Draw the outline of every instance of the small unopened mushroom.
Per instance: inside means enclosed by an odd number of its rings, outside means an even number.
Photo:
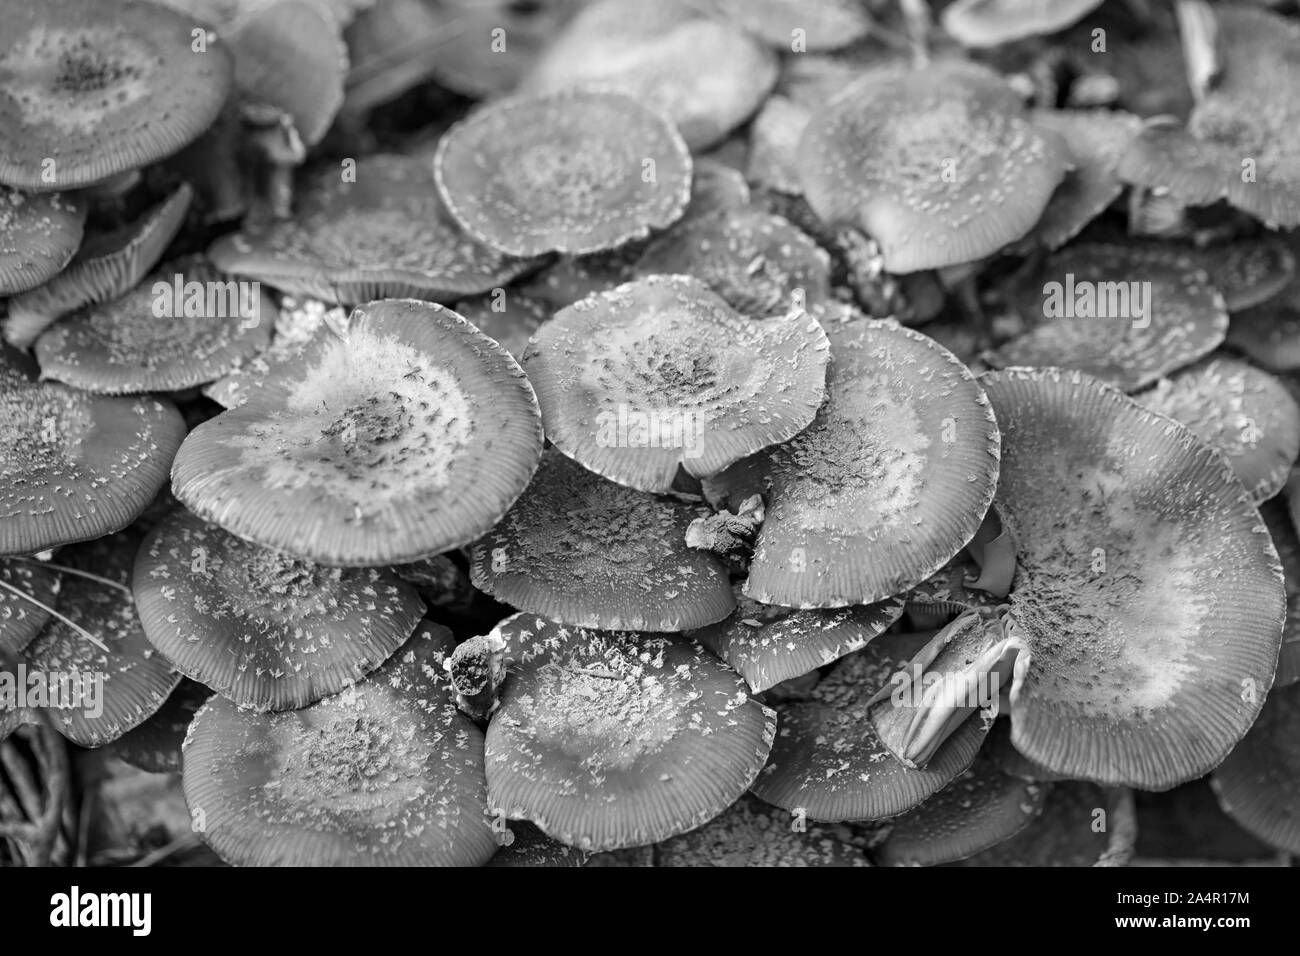
[[[1278,379],[1237,358],[1219,357],[1183,370],[1136,398],[1142,405],[1187,425],[1200,438],[1223,453],[1244,485],[1256,501],[1265,501],[1283,488],[1300,451],[1300,406]]]
[[[574,90],[542,95],[520,95],[484,106],[443,135],[432,163],[439,192],[453,217],[473,236],[500,252],[520,257],[551,252],[585,254],[612,248],[665,227],[680,218],[690,198],[691,160],[686,144],[668,119],[628,95],[602,90]]]
[[[827,224],[849,226],[867,233],[882,248],[884,268],[895,274],[966,263],[984,257],[1023,237],[1035,225],[1071,162],[1064,140],[1031,124],[1012,89],[997,74],[967,62],[939,63],[924,71],[886,67],[871,70],[815,114],[802,136],[799,151],[801,180],[808,203]]]
[[[736,593],[736,611],[724,621],[687,633],[690,637],[711,650],[741,674],[755,694],[766,691],[781,683],[810,673],[862,648],[887,630],[901,615],[904,606],[901,598],[894,598],[874,604],[827,610],[797,610],[759,603]]]
[[[957,0],[944,8],[940,21],[944,31],[964,46],[978,48],[992,47],[1035,36],[1059,32],[1075,23],[1101,4],[1102,0]]]
[[[171,155],[201,134],[218,115],[232,84],[231,54],[215,35],[206,34],[203,52],[194,49],[196,20],[165,7],[135,0],[53,0],[37,4],[8,0],[0,5],[0,19],[7,25],[0,46],[0,137],[7,145],[0,159],[0,184],[38,191],[86,187]]]
[[[813,688],[810,701],[788,703],[778,706],[778,734],[769,760],[752,789],[763,800],[793,812],[804,810],[808,819],[831,822],[885,819],[910,810],[943,788],[970,766],[988,730],[980,720],[965,721],[943,744],[935,758],[923,768],[910,767],[896,759],[878,739],[869,719],[870,701],[877,692],[900,689],[892,674],[927,642],[927,635],[885,635],[871,640],[865,648],[843,658]]]
[[[1256,723],[1212,775],[1211,784],[1224,811],[1247,830],[1286,853],[1300,854],[1300,821],[1297,817],[1297,808],[1300,804],[1300,684],[1271,691]]]
[[[521,83],[521,88],[547,92],[581,85],[618,90],[668,115],[693,150],[703,149],[719,141],[756,111],[777,78],[777,58],[771,50],[737,25],[703,17],[690,0],[663,0],[650,4],[635,0],[597,0],[580,11],[550,44]]]
[[[182,673],[241,705],[264,711],[302,708],[357,681],[383,663],[411,634],[426,608],[413,587],[386,570],[328,568],[254,545],[178,509],[154,528],[142,546],[134,569],[133,588],[140,618],[150,643]]]
[[[829,397],[810,426],[788,441],[737,463],[704,484],[711,503],[735,505],[758,492],[767,505],[744,594],[761,602],[804,608],[871,604],[920,584],[952,558],[976,533],[992,499],[998,471],[998,429],[983,393],[968,370],[952,354],[927,337],[888,321],[859,320],[828,328],[833,357],[828,375]]]
[[[29,671],[39,675],[50,698],[41,710],[63,736],[84,747],[98,747],[117,739],[155,714],[181,679],[147,641],[128,586],[139,538],[127,533],[107,536],[60,552],[59,563],[69,570],[64,573],[59,598],[59,616],[49,621],[39,636],[22,653]]]
[[[376,298],[410,296],[445,302],[500,287],[531,267],[532,263],[495,253],[470,236],[452,219],[437,194],[428,164],[398,155],[378,154],[359,159],[351,171],[336,168],[317,171],[301,190],[293,218],[225,236],[207,251],[214,265],[227,272],[252,277],[290,293],[347,305]]]
[[[740,678],[696,643],[677,636],[654,636],[567,627],[522,613],[500,624],[496,633],[506,642],[510,671],[501,702],[487,730],[486,759],[489,805],[511,819],[528,819],[556,840],[589,851],[612,850],[662,841],[698,827],[717,816],[744,794],[767,757],[775,730],[774,713],[749,696]]]
[[[82,241],[87,205],[74,196],[59,193],[31,194],[0,186],[0,296],[10,296],[42,285],[60,272],[74,256]]]
[[[822,402],[829,345],[820,324],[797,305],[782,316],[756,321],[738,314],[699,280],[686,276],[652,276],[585,299],[561,311],[535,333],[522,362],[537,392],[548,437],[559,449],[592,470],[622,484],[647,491],[669,491],[680,466],[693,477],[711,476],[758,450],[792,438],[811,422]]]
[[[354,309],[344,336],[318,336],[297,362],[276,367],[242,405],[201,424],[189,434],[176,456],[172,474],[174,494],[193,512],[248,540],[321,563],[337,566],[375,566],[411,561],[464,545],[493,527],[528,484],[542,452],[541,422],[532,390],[513,358],[457,314],[427,302],[389,298]]]
[[[250,866],[477,866],[486,863],[499,847],[486,814],[482,732],[456,708],[442,665],[455,644],[449,630],[424,622],[406,644],[370,679],[304,709],[271,714],[240,709],[225,697],[215,696],[194,716],[183,749],[184,793],[192,817],[203,822],[201,838],[228,863]]]
[[[445,663],[456,697],[457,706],[475,720],[486,721],[498,704],[502,685],[507,675],[506,642],[498,633],[472,637],[459,645]]]
[[[1223,340],[1229,324],[1225,302],[1193,259],[1151,245],[1100,243],[1073,244],[1048,258],[1041,266],[1018,278],[1010,292],[1010,307],[1027,325],[1029,330],[984,356],[994,367],[1027,366],[1056,366],[1078,370],[1132,392],[1212,352]]]
[[[532,483],[497,526],[475,544],[471,572],[473,584],[512,606],[568,625],[656,632],[673,632],[711,624],[724,618],[735,608],[725,567],[714,555],[687,547],[685,532],[698,510],[680,502],[627,488],[599,477],[552,448],[547,451]]]
[[[137,220],[115,229],[88,235],[67,267],[43,285],[13,297],[9,302],[9,313],[3,324],[4,338],[10,343],[23,348],[29,347],[44,329],[58,318],[84,306],[112,300],[132,289],[158,261],[183,224],[194,192],[187,184],[181,184],[171,195]]]
[[[0,555],[33,554],[58,545],[94,539],[127,526],[146,509],[166,481],[167,470],[185,434],[185,423],[173,405],[147,397],[115,398],[95,396],[54,383],[41,383],[7,366],[0,356]]]
[[[216,271],[202,257],[189,257],[167,263],[131,291],[111,301],[85,307],[45,330],[34,346],[43,376],[99,394],[120,394],[153,391],[180,391],[215,380],[266,346],[275,320],[275,305],[265,292]]]

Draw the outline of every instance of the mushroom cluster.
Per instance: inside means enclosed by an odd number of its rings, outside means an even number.
[[[960,1],[940,6],[889,0],[42,0],[0,0],[0,747],[22,738],[63,789],[68,758],[99,750],[169,781],[208,850],[230,865],[665,866],[1124,865],[1140,852],[1136,790],[1168,796],[1204,778],[1230,825],[1284,854],[1300,854],[1300,241],[1300,106],[1300,20],[1253,4]],[[0,769],[0,863],[56,861],[76,852],[55,814],[13,798]],[[1133,66],[1172,37],[1179,69],[1153,79]]]

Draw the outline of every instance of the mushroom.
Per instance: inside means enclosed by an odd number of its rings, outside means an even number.
[[[681,217],[690,197],[691,157],[684,141],[665,117],[627,95],[610,91],[568,90],[550,94],[517,96],[484,106],[446,132],[439,143],[433,164],[438,190],[453,218],[478,240],[499,251],[516,256],[534,256],[549,252],[585,254],[613,248],[667,226]]]
[[[528,342],[542,324],[552,317],[553,311],[546,301],[524,294],[503,290],[500,294],[490,293],[456,302],[455,310],[486,335],[496,341],[518,361],[522,361]]]
[[[1287,596],[1287,612],[1274,686],[1285,687],[1300,681],[1300,543],[1288,507],[1280,496],[1260,504],[1260,513],[1278,552],[1283,571]]]
[[[945,32],[965,47],[980,48],[993,47],[1031,37],[1059,32],[1070,26],[1101,5],[1101,0],[986,0],[957,0],[944,8],[940,21]]]
[[[170,404],[147,397],[115,398],[95,396],[54,383],[36,382],[32,374],[8,364],[0,354],[0,555],[32,554],[60,545],[94,539],[126,527],[146,509],[166,480],[169,465],[185,434],[185,425],[178,411]]]
[[[1181,422],[1206,443],[1222,452],[1247,490],[1258,503],[1272,497],[1282,489],[1300,452],[1300,407],[1285,386],[1274,377],[1241,360],[1224,355],[1182,370],[1135,399],[1146,407]]]
[[[1295,255],[1285,241],[1271,234],[1252,239],[1237,238],[1227,245],[1213,246],[1195,252],[1195,258],[1208,275],[1211,283],[1221,294],[1230,313],[1235,314],[1262,305],[1286,289],[1296,274]]]
[[[30,347],[43,330],[60,317],[84,306],[112,300],[131,290],[158,261],[183,224],[194,192],[187,184],[181,184],[174,192],[135,221],[113,229],[88,235],[66,268],[42,285],[15,296],[9,302],[9,313],[2,326],[6,341],[21,348]]]
[[[1136,391],[1212,352],[1223,340],[1229,324],[1225,302],[1193,259],[1154,245],[1107,243],[1078,243],[1058,251],[1037,268],[1019,277],[1008,293],[1010,308],[1029,326],[1026,332],[983,356],[993,367],[1052,366],[1079,370],[1128,391]]]
[[[179,774],[182,768],[181,752],[182,744],[194,715],[213,694],[210,689],[199,683],[183,678],[160,709],[152,716],[112,743],[112,752],[125,762],[149,773]]]
[[[776,81],[777,56],[739,26],[703,17],[688,0],[667,0],[648,5],[637,0],[597,0],[583,8],[549,44],[519,86],[539,93],[580,86],[617,90],[668,116],[694,151],[719,143],[731,130],[741,125],[759,106]]]
[[[242,706],[260,710],[299,709],[358,681],[381,664],[412,634],[426,607],[414,588],[387,570],[327,568],[246,542],[179,508],[154,528],[142,545],[134,570],[133,589],[144,631],[150,643],[179,671]]]
[[[721,20],[739,24],[779,52],[824,52],[849,46],[866,37],[874,26],[866,7],[855,0],[701,0],[701,8]]]
[[[355,308],[343,336],[318,337],[295,363],[276,367],[242,405],[199,425],[185,439],[172,466],[173,492],[191,511],[252,542],[332,566],[377,566],[415,560],[469,543],[494,526],[528,484],[542,451],[541,422],[533,392],[518,365],[503,349],[455,313],[426,302],[391,298]]]
[[[582,850],[561,843],[547,836],[537,826],[524,822],[515,821],[507,829],[498,833],[498,839],[508,840],[484,866],[491,867],[534,867],[555,868],[578,867],[585,866],[590,856]]]
[[[804,823],[799,827],[791,814],[746,795],[705,825],[655,846],[655,867],[866,867],[870,864],[862,852],[830,828]]]
[[[505,641],[510,676],[487,731],[486,754],[489,806],[511,819],[528,819],[554,839],[587,851],[611,850],[659,842],[693,829],[715,818],[745,793],[767,757],[775,729],[774,713],[748,695],[740,678],[700,646],[676,635],[653,636],[569,627],[521,613],[499,624],[495,633]]]
[[[268,345],[275,314],[274,302],[258,288],[236,282],[211,267],[202,257],[193,256],[167,263],[130,292],[109,302],[85,307],[44,330],[34,347],[43,376],[98,394],[119,394],[155,391],[179,391],[213,381]]]
[[[976,532],[992,499],[998,471],[999,432],[985,397],[969,371],[952,354],[924,335],[889,321],[859,320],[827,328],[833,357],[827,378],[830,395],[811,425],[788,442],[749,457],[704,483],[705,493],[713,505],[737,503],[759,492],[768,504],[766,514],[743,593],[760,602],[802,608],[833,607],[874,603],[920,584],[952,558]]]
[[[726,570],[715,556],[686,546],[685,533],[697,510],[685,504],[615,484],[591,473],[552,447],[546,452],[531,485],[499,523],[474,545],[470,579],[476,587],[515,607],[567,625],[652,632],[673,632],[711,624],[724,618],[735,608]]]
[[[1300,693],[1300,685],[1292,684],[1284,688],[1275,688],[1269,695],[1255,724],[1211,776],[1211,785],[1223,810],[1246,830],[1285,853],[1300,854],[1300,825],[1296,810],[1300,803]]]
[[[895,759],[877,737],[868,718],[870,701],[877,691],[891,692],[891,674],[926,642],[927,635],[891,634],[875,638],[863,649],[840,659],[812,690],[811,699],[778,705],[778,731],[769,761],[751,788],[764,801],[795,813],[802,811],[808,819],[826,822],[880,820],[911,810],[946,786],[971,765],[988,730],[979,720],[965,721],[924,768],[910,767]]]
[[[433,176],[427,164],[405,157],[380,153],[357,160],[353,176],[340,169],[320,169],[301,190],[294,218],[224,236],[208,249],[209,258],[219,270],[258,279],[294,295],[314,297],[332,303],[354,304],[376,298],[409,296],[445,301],[498,288],[531,268],[533,263],[497,254],[471,237],[449,216],[434,187]]]
[[[129,532],[106,537],[68,549],[58,556],[64,570],[59,597],[59,614],[47,623],[39,636],[21,653],[30,675],[41,674],[50,699],[40,710],[63,736],[82,747],[98,747],[114,741],[155,714],[181,680],[166,660],[155,654],[146,639],[127,583],[139,538]],[[57,704],[53,683],[59,683]]]
[[[202,53],[194,50],[196,21],[168,8],[134,0],[51,0],[37,4],[6,0],[0,10],[6,29],[0,48],[0,135],[7,147],[0,159],[0,183],[35,192],[87,187],[169,156],[199,136],[216,118],[232,85],[232,56],[214,35],[206,36]]]
[[[963,616],[936,638],[912,667],[924,686],[930,670],[965,682],[1009,684],[1013,746],[1052,774],[1162,791],[1206,773],[1221,761],[1254,722],[1274,677],[1287,600],[1276,551],[1250,497],[1225,459],[1182,425],[1140,406],[1119,391],[1081,373],[1054,369],[1013,369],[981,377],[1005,436],[997,497],[1001,518],[1019,544],[1016,579],[1005,614],[980,615],[980,629]],[[961,708],[945,697],[909,715],[883,703],[872,716],[885,742],[919,760],[955,725]]]
[[[196,713],[183,746],[184,793],[192,817],[202,821],[201,838],[227,862],[247,866],[477,866],[488,862],[498,847],[487,818],[482,732],[455,708],[441,665],[455,644],[448,630],[425,622],[398,652],[368,680],[302,710],[265,714],[243,709],[217,694]]]
[[[813,115],[812,109],[783,94],[775,93],[765,101],[750,125],[750,138],[746,170],[747,177],[757,185],[791,196],[802,195],[803,188],[799,172],[798,146],[802,135]]]
[[[35,559],[13,558],[0,560],[0,655],[17,655],[35,639],[49,621],[60,591],[61,581],[58,573]]]
[[[744,596],[740,586],[735,586],[736,610],[725,620],[697,630],[687,632],[687,636],[705,646],[743,676],[753,692],[761,693],[782,682],[808,674],[866,646],[896,622],[904,609],[901,596],[873,604],[827,610],[797,610],[759,603]]]
[[[547,437],[562,451],[599,475],[643,491],[668,492],[680,467],[696,478],[714,475],[748,455],[794,437],[810,423],[822,401],[830,345],[820,324],[796,305],[782,317],[756,321],[738,314],[699,280],[688,276],[654,275],[587,298],[560,311],[533,336],[522,362],[537,393]]]
[[[784,218],[750,206],[721,211],[674,226],[650,243],[635,265],[639,275],[688,274],[702,281],[739,312],[754,319],[789,312],[793,301],[816,304],[830,298],[830,255]]]
[[[1069,152],[1060,138],[1029,123],[1013,90],[997,74],[969,62],[938,62],[922,72],[900,67],[873,68],[816,113],[803,133],[798,153],[803,191],[810,206],[826,224],[861,229],[879,244],[885,270],[896,274],[966,263],[991,255],[1031,231],[1070,164]]]
[[[86,204],[74,196],[60,193],[30,194],[0,186],[0,296],[9,296],[35,288],[50,280],[67,266],[81,244],[87,212]]]
[[[1300,369],[1300,276],[1293,276],[1281,291],[1260,304],[1240,310],[1233,315],[1227,331],[1226,343],[1246,354],[1253,362],[1273,372],[1288,372]]]
[[[872,851],[872,858],[881,865],[902,866],[933,866],[958,861],[1001,844],[1029,826],[1042,810],[1051,785],[1023,781],[1003,772],[982,750],[972,766],[920,806],[889,822],[884,838]]]

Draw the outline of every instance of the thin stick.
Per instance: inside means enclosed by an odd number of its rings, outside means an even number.
[[[0,587],[27,601],[66,625],[106,653],[111,653],[110,649],[98,638],[53,608],[47,605],[28,594],[4,581],[0,581]]]
[[[16,557],[8,559],[55,570],[62,574],[67,574],[84,578],[118,590],[130,598],[134,596],[131,588],[127,585],[87,571],[51,562],[40,561],[32,558],[24,557]]]
[[[192,833],[187,833],[178,837],[166,845],[153,851],[128,865],[132,867],[148,867],[153,866],[176,853],[199,845],[199,841],[196,835]]]

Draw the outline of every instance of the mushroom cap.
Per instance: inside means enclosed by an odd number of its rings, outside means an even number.
[[[1223,457],[1179,423],[1144,408],[1118,391],[1082,373],[1057,369],[1010,369],[981,377],[1004,433],[997,502],[1004,524],[1019,544],[1016,579],[1010,598],[1010,626],[1029,646],[1029,663],[1011,688],[1012,742],[1022,754],[1056,774],[1160,791],[1201,775],[1217,765],[1252,724],[1274,676],[1287,599],[1276,551],[1248,494]]]
[[[257,278],[288,293],[348,304],[389,297],[412,297],[447,301],[499,287],[533,267],[534,263],[497,254],[466,233],[450,215],[437,194],[428,164],[405,156],[379,154],[356,160],[355,181],[345,182],[339,169],[322,169],[299,192],[294,217],[255,231],[233,233],[218,240],[207,252],[215,266],[227,272]]]
[[[523,613],[505,620],[493,631],[506,641],[510,670],[500,704],[487,729],[486,762],[490,807],[513,819],[529,819],[552,838],[588,851],[612,850],[662,841],[702,825],[742,797],[766,760],[775,730],[774,712],[749,696],[740,677],[697,644],[677,636],[655,636],[567,627]]]
[[[945,62],[922,72],[893,66],[871,69],[816,114],[802,136],[799,148],[801,182],[807,202],[826,223],[854,225],[877,240],[888,272],[905,273],[968,262],[991,255],[1027,234],[1039,219],[1071,161],[1064,140],[1031,124],[1010,87],[996,73],[967,62]]]
[[[19,653],[35,639],[50,619],[50,613],[5,588],[0,590],[0,657]],[[34,561],[0,559],[0,582],[19,590],[47,607],[53,607],[57,602],[61,582],[59,573]]]
[[[181,748],[189,726],[196,712],[214,694],[209,688],[183,677],[179,684],[156,713],[112,743],[113,753],[127,763],[149,773],[180,773],[182,769]]]
[[[686,145],[669,120],[626,94],[605,90],[565,90],[547,94],[518,96],[485,105],[447,131],[440,141],[432,164],[438,190],[452,216],[475,238],[498,250],[518,257],[552,252],[583,254],[611,249],[665,227],[680,218],[690,198],[691,158]]]
[[[1260,305],[1281,293],[1293,279],[1296,273],[1295,255],[1284,240],[1275,235],[1267,234],[1253,239],[1237,239],[1227,245],[1211,246],[1199,251],[1197,260],[1208,275],[1211,283],[1221,294],[1230,313],[1235,313]]]
[[[103,681],[97,688],[84,686],[79,700],[64,699],[69,706],[43,708],[59,733],[82,747],[98,747],[115,740],[155,714],[180,682],[180,676],[148,643],[129,592],[78,576],[63,575],[58,609],[109,647],[107,653],[61,621],[53,618],[22,654],[29,670],[51,677]],[[70,548],[59,554],[60,563],[127,585],[139,538],[128,533],[108,536]]]
[[[460,32],[454,41],[442,46],[430,65],[433,75],[441,86],[472,98],[489,98],[508,94],[516,90],[550,42],[581,3],[574,0],[545,0],[523,3],[507,0],[440,0],[441,12]],[[502,38],[506,44],[504,51],[493,41]],[[504,32],[504,37],[494,32],[497,28]]]
[[[861,851],[826,828],[812,824],[796,830],[789,813],[747,795],[702,827],[673,838],[655,847],[655,867],[866,867],[871,865]]]
[[[965,720],[924,768],[908,767],[893,756],[876,735],[869,717],[868,703],[876,692],[888,687],[892,677],[925,642],[928,636],[890,634],[872,640],[864,649],[842,658],[812,690],[812,700],[778,706],[778,730],[770,759],[751,789],[760,799],[793,812],[803,809],[809,819],[829,822],[884,819],[909,811],[942,789],[970,766],[988,730],[981,719]]]
[[[778,59],[773,52],[739,26],[701,17],[689,0],[658,0],[654,4],[635,0],[597,0],[583,8],[544,51],[520,86],[541,93],[585,84],[622,92],[669,117],[692,150],[701,150],[724,139],[731,130],[741,125],[760,105],[778,78]]]
[[[345,81],[348,71],[348,56],[340,25],[319,0],[277,0],[273,4],[252,10],[228,36],[237,66],[235,79],[238,95],[247,103],[273,105],[292,118],[295,130],[307,147],[315,146],[324,137],[343,102]]]
[[[1049,250],[1057,249],[1076,236],[1084,227],[1108,208],[1120,195],[1125,185],[1118,175],[1117,168],[1132,138],[1138,134],[1142,125],[1139,117],[1122,111],[1035,109],[1030,114],[1030,121],[1038,128],[1050,131],[1063,139],[1072,161],[1072,167],[1055,191],[1030,235],[1031,239]]]
[[[752,207],[726,209],[678,224],[651,241],[636,264],[639,275],[688,274],[702,281],[743,315],[756,318],[781,314],[789,310],[797,289],[806,303],[820,303],[830,298],[831,256],[814,241],[783,217]]]
[[[1300,87],[1300,23],[1257,7],[1229,4],[1215,7],[1218,36],[1219,71],[1192,111],[1188,127],[1191,133],[1222,152],[1227,165],[1222,174],[1238,181],[1227,193],[1228,201],[1267,222],[1290,228],[1300,225],[1300,106],[1290,92]],[[1244,174],[1243,160],[1251,159],[1249,182]]]
[[[486,335],[496,341],[517,360],[521,361],[529,341],[541,325],[552,317],[553,311],[549,304],[538,298],[511,290],[502,290],[502,295],[495,292],[456,302],[455,310]]]
[[[212,35],[201,53],[193,50],[195,21],[168,8],[133,0],[45,0],[37,5],[20,0],[2,0],[0,18],[7,26],[0,42],[0,129],[7,148],[0,160],[0,183],[34,191],[85,187],[167,157],[200,135],[214,121],[231,87],[233,64],[228,50]],[[51,157],[55,161],[53,183],[45,178]]]
[[[7,296],[33,289],[52,279],[70,262],[81,243],[87,212],[87,205],[75,196],[59,193],[31,194],[0,186],[0,296]]]
[[[112,300],[131,290],[158,261],[183,224],[193,195],[191,187],[183,182],[174,192],[135,221],[107,231],[87,235],[76,254],[64,270],[42,285],[13,297],[9,302],[9,315],[3,324],[5,341],[23,348],[31,346],[41,332],[58,318],[83,306]]]
[[[748,178],[756,184],[789,195],[802,195],[803,187],[800,177],[799,142],[813,115],[812,109],[788,96],[778,93],[769,97],[750,124],[750,139],[746,170]]]
[[[1070,26],[1102,4],[1101,0],[995,0],[956,0],[944,8],[940,21],[945,32],[963,46],[977,48],[993,47],[1034,36],[1055,33]]]
[[[992,499],[998,472],[999,430],[983,392],[968,369],[949,352],[924,335],[891,321],[857,320],[828,329],[833,358],[828,373],[829,397],[810,426],[790,441],[740,462],[704,484],[709,499],[736,504],[755,493],[763,493],[767,506],[744,593],[760,602],[803,608],[872,604],[922,583],[954,556],[975,535]]]
[[[493,526],[530,482],[544,443],[534,394],[518,365],[503,349],[455,313],[434,304],[412,300],[382,300],[355,308],[345,337],[318,337],[296,364],[277,367],[242,405],[195,427],[180,448],[172,469],[173,492],[191,511],[247,540],[327,565],[371,566],[410,561],[466,544]]]
[[[726,570],[720,560],[711,553],[687,547],[684,535],[700,509],[610,482],[551,448],[545,453],[532,483],[497,526],[474,545],[471,573],[472,584],[511,606],[571,626],[673,633],[724,619],[735,608]]]
[[[185,434],[185,422],[173,405],[149,397],[115,398],[95,396],[54,383],[36,383],[18,373],[0,374],[0,554],[32,554],[59,545],[98,538],[127,526],[146,509],[165,483],[169,465]]]
[[[757,36],[775,49],[782,52],[818,52],[839,49],[864,38],[871,32],[872,20],[865,6],[856,0],[704,0],[701,8],[721,19],[737,24]]]
[[[438,60],[468,38],[461,17],[452,17],[441,1],[437,6],[424,0],[384,0],[361,11],[348,26],[345,37],[349,58],[349,70],[346,79],[344,113],[353,116],[363,116],[374,107],[397,98],[407,91],[431,78],[438,70]]]
[[[1275,689],[1269,695],[1256,723],[1209,779],[1222,809],[1246,830],[1286,853],[1300,854],[1300,750],[1300,684]]]
[[[735,590],[737,608],[728,618],[713,625],[693,631],[687,635],[713,652],[743,676],[754,693],[763,692],[784,681],[810,673],[864,647],[890,627],[901,615],[904,606],[900,596],[876,604],[824,610],[799,610],[760,603],[744,596],[738,585]]]
[[[1260,513],[1278,552],[1284,574],[1287,597],[1287,613],[1274,687],[1284,687],[1300,681],[1300,542],[1287,506],[1280,496],[1260,504]]]
[[[139,614],[149,641],[184,675],[209,687],[243,707],[264,710],[298,709],[342,690],[382,664],[412,633],[426,609],[415,588],[387,570],[328,568],[244,541],[179,508],[155,527],[143,543],[136,561],[133,586]]]
[[[534,867],[557,868],[580,867],[586,864],[588,855],[583,851],[559,842],[547,836],[534,825],[526,822],[515,821],[507,830],[510,842],[504,843],[493,857],[485,865],[489,867]]]
[[[196,255],[167,263],[133,290],[110,302],[86,307],[45,329],[34,349],[44,377],[100,394],[178,391],[210,382],[268,346],[276,308],[271,298],[259,289],[237,283]],[[182,289],[184,314],[176,315],[173,291],[177,284]],[[201,301],[193,302],[189,283],[200,283]],[[190,304],[198,306],[189,314]]]
[[[1300,407],[1285,386],[1275,377],[1239,359],[1222,356],[1182,370],[1136,398],[1139,403],[1186,425],[1195,435],[1224,454],[1244,486],[1257,503],[1272,497],[1282,489],[1300,452]]]
[[[1010,305],[1029,326],[1028,331],[984,356],[994,367],[1033,366],[1077,369],[1127,391],[1135,391],[1212,352],[1224,340],[1229,318],[1222,298],[1193,259],[1155,246],[1111,243],[1074,244],[1050,256],[1033,274],[1022,277],[1010,292]]]
[[[684,275],[654,275],[584,299],[561,310],[534,335],[522,362],[537,393],[547,437],[562,451],[605,478],[645,491],[666,492],[672,487],[679,465],[696,478],[714,475],[757,450],[791,439],[811,422],[823,400],[829,345],[821,324],[800,309],[758,322],[739,314],[700,280]]]
[[[1072,867],[1095,866],[1110,852],[1114,802],[1101,787],[1085,782],[1062,782],[1052,786],[1037,817],[1011,838],[959,862],[960,866],[986,867],[991,866]],[[1106,828],[1098,830],[1097,821],[1106,820]]]
[[[1270,371],[1283,372],[1300,369],[1300,276],[1295,276],[1279,293],[1260,304],[1240,310],[1232,316],[1226,339],[1228,344],[1246,354],[1252,361]]]
[[[217,694],[194,717],[183,748],[184,797],[192,814],[203,814],[202,838],[228,863],[256,866],[478,866],[490,859],[498,847],[487,819],[482,732],[456,708],[441,665],[455,644],[448,629],[426,621],[400,650],[368,680],[302,710],[265,714],[241,708]]]
[[[963,859],[1002,843],[1030,825],[1041,811],[1051,786],[1018,779],[1003,772],[982,750],[972,766],[923,804],[890,822],[884,841],[873,850],[872,857],[878,864],[897,866],[934,866]]]

